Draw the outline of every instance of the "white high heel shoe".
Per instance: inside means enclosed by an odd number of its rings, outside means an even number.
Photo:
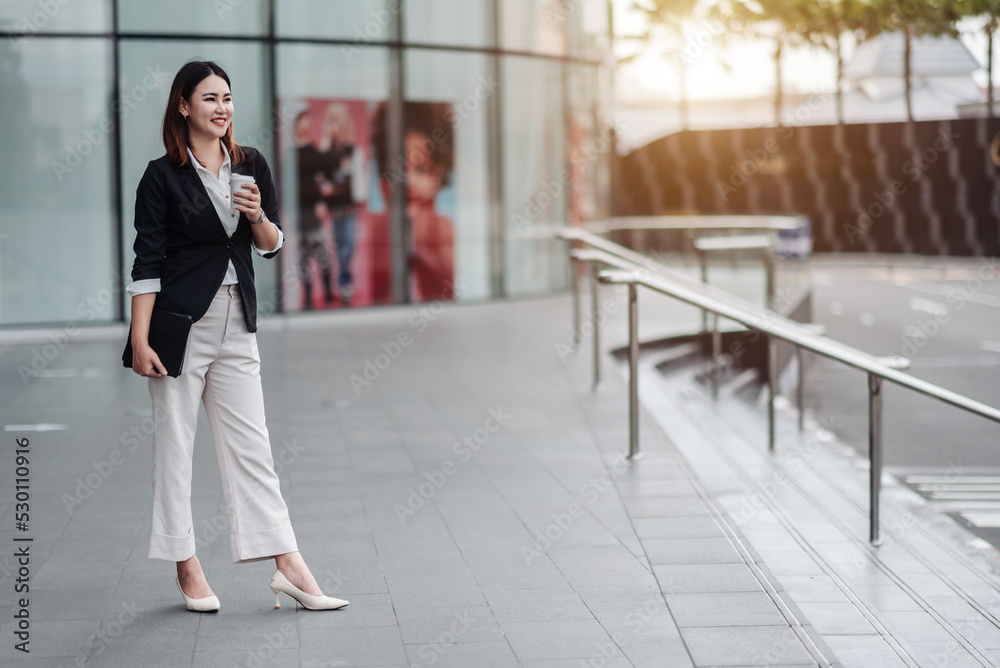
[[[195,599],[186,595],[179,582],[179,578],[175,578],[175,582],[183,597],[188,610],[200,612],[217,612],[220,608],[220,603],[218,598],[214,595],[207,597]]]
[[[311,595],[304,592],[289,582],[285,576],[279,571],[275,571],[270,582],[270,588],[275,595],[275,610],[281,607],[278,594],[282,592],[292,597],[309,610],[330,610],[342,608],[348,605],[348,601],[323,595]]]

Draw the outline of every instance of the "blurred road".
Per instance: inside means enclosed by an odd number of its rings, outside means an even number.
[[[902,355],[912,360],[911,374],[990,405],[1000,407],[1000,283],[991,274],[997,268],[989,258],[944,268],[893,268],[814,266],[813,273],[814,321],[826,325],[828,336],[876,355]],[[1000,547],[1000,425],[889,383],[884,398],[884,442],[886,469],[940,507],[960,519],[993,544]],[[865,374],[824,359],[814,359],[807,372],[806,391],[807,404],[818,418],[832,423],[839,438],[867,456],[867,386]]]

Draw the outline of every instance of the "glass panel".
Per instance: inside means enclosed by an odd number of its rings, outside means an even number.
[[[21,43],[38,32],[111,32],[111,0],[6,0],[0,3],[0,30],[15,32],[18,36],[10,39],[11,43]]]
[[[281,37],[300,37],[350,39],[354,41],[353,45],[338,46],[335,52],[337,58],[329,62],[340,64],[351,62],[358,53],[367,49],[370,42],[384,42],[393,40],[394,21],[401,8],[403,0],[276,0],[276,34]]]
[[[389,50],[370,46],[358,51],[350,67],[343,67],[341,46],[280,45],[278,49],[278,98],[283,119],[281,138],[283,204],[287,251],[282,256],[282,280],[287,310],[369,305],[391,301],[387,190],[380,189],[373,141],[384,134],[384,103],[389,96]]]
[[[166,103],[174,76],[183,64],[191,60],[215,60],[226,70],[231,80],[235,111],[234,130],[236,142],[262,150],[274,175],[278,172],[274,159],[274,140],[267,100],[266,49],[262,44],[238,42],[163,41],[124,40],[121,45],[120,84],[122,95],[122,148],[123,228],[124,249],[123,276],[126,284],[131,280],[130,275],[134,258],[133,245],[135,237],[134,214],[136,189],[149,161],[159,158],[165,151],[161,137],[161,129]],[[277,263],[254,255],[255,281],[257,287],[259,312],[266,315],[276,283]],[[126,298],[126,310],[131,301]]]
[[[562,12],[566,18],[567,34],[570,46],[570,55],[575,58],[582,58],[592,60],[602,60],[609,45],[608,26],[608,0],[578,0],[566,4],[567,9]]]
[[[405,72],[406,76],[405,88],[408,99],[425,103],[447,103],[451,108],[450,124],[452,143],[447,149],[451,156],[450,178],[440,190],[434,193],[434,210],[439,224],[448,226],[453,232],[454,283],[458,286],[457,298],[461,300],[481,300],[490,297],[490,241],[489,230],[490,200],[488,134],[491,123],[489,109],[490,97],[497,92],[497,83],[490,81],[490,58],[480,54],[408,50],[406,54]],[[427,136],[434,136],[432,128]]]
[[[613,120],[607,117],[607,111],[604,106],[605,97],[600,94],[602,73],[598,67],[586,65],[568,65],[570,118],[567,133],[570,178],[569,221],[574,225],[587,221],[605,218],[609,215],[610,165],[614,148],[612,144]]]
[[[500,5],[501,29],[501,47],[506,50],[561,55],[565,53],[565,44],[566,24],[575,15],[574,5],[546,0],[501,0]]]
[[[187,34],[262,35],[267,31],[267,4],[266,0],[174,0],[167,2],[139,2],[127,0],[119,3],[120,30],[124,32],[174,33]]]
[[[566,130],[563,100],[562,63],[536,58],[508,56],[502,59],[504,188],[505,220],[505,294],[513,296],[550,291],[566,285],[566,255],[561,242],[552,239],[551,232],[567,223],[567,203],[570,180],[565,138]]]
[[[494,46],[494,28],[495,22],[493,0],[468,0],[461,2],[454,0],[424,0],[407,4],[404,24],[405,30],[405,41],[410,42],[455,46],[490,47]]]
[[[109,321],[115,318],[121,281],[116,271],[112,190],[110,82],[111,48],[109,40],[40,38],[22,42],[16,50],[7,44],[0,46],[0,155],[6,157],[0,165],[0,301],[0,324]]]

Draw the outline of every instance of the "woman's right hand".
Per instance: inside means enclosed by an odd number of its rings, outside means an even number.
[[[133,342],[133,370],[141,376],[156,378],[166,376],[167,373],[158,356],[154,350],[147,343],[136,345]]]

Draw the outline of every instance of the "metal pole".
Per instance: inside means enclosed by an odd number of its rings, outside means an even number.
[[[772,336],[768,336],[768,383],[769,387],[768,410],[769,436],[769,451],[773,452],[775,449],[775,434],[776,430],[775,409],[775,401],[777,393],[777,380],[778,374],[777,370],[778,366],[777,361],[777,339]]]
[[[639,355],[637,286],[635,282],[628,282],[629,346],[629,459],[639,458],[639,428],[638,365]]]
[[[570,241],[569,248],[569,263],[571,275],[572,317],[573,332],[572,339],[574,347],[581,343],[580,329],[581,325],[581,314],[580,293],[578,269],[578,261],[572,256],[572,244]]]
[[[773,253],[769,250],[764,250],[765,255],[764,260],[765,265],[766,287],[766,300],[767,308],[773,310],[775,306],[775,265]]]
[[[696,251],[698,254],[700,264],[701,276],[701,282],[706,285],[708,284],[708,269],[707,252],[703,251]],[[702,332],[708,331],[708,312],[706,309],[702,309]]]
[[[877,546],[881,544],[879,528],[879,505],[883,457],[882,456],[882,377],[870,373],[868,377],[869,391],[869,445],[870,467],[870,541],[872,545]]]
[[[600,342],[598,318],[599,287],[598,276],[600,270],[598,261],[594,260],[591,263],[591,285],[592,311],[591,315],[592,327],[593,353],[593,383],[592,387],[596,390],[600,382],[601,369],[600,356]]]
[[[800,433],[804,431],[804,413],[805,409],[804,390],[804,354],[803,350],[800,346],[796,346],[795,349],[798,371],[797,395],[798,413],[798,428]]]
[[[721,356],[721,334],[719,330],[719,315],[716,313],[712,313],[712,364],[710,367],[710,376],[713,400],[717,400],[719,393],[719,376],[721,369],[719,365],[719,361]]]

